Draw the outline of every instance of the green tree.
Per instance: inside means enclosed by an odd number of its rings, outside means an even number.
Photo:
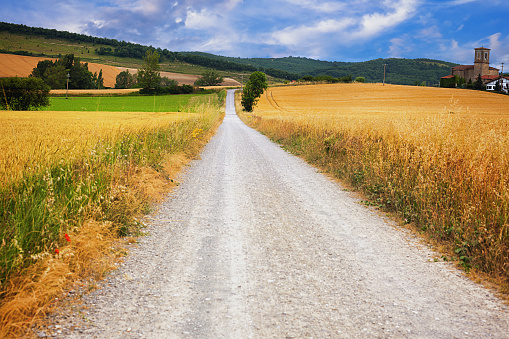
[[[475,81],[473,85],[473,89],[478,90],[482,90],[484,89],[484,85],[480,74],[479,74]]]
[[[20,110],[25,110],[36,109],[40,107],[49,105],[49,95],[50,87],[45,84],[43,80],[35,77],[21,78],[16,77],[10,78],[0,78],[0,87],[2,99],[0,101],[0,105],[3,109]]]
[[[223,82],[223,77],[221,77],[217,71],[213,70],[208,70],[203,73],[201,77],[195,81],[195,86],[214,86],[218,85]]]
[[[39,62],[36,68],[34,68],[31,75],[41,79],[52,88],[63,88],[67,80],[67,74],[70,74],[69,83],[69,89],[90,89],[97,88],[97,84],[93,74],[88,69],[88,63],[81,63],[79,58],[75,58],[74,54],[68,54],[55,61],[47,60]]]
[[[246,112],[251,112],[256,104],[259,98],[263,93],[268,86],[266,76],[266,75],[258,70],[250,75],[248,82],[245,84],[242,95],[241,103],[244,108]]]
[[[134,76],[127,70],[120,72],[116,77],[115,89],[126,89],[130,88],[134,86],[135,82]]]
[[[62,64],[58,64],[51,67],[48,67],[44,73],[44,82],[53,89],[62,89],[66,88],[67,72]]]
[[[138,84],[144,89],[147,90],[153,89],[159,86],[161,80],[159,62],[160,56],[158,52],[149,50],[146,53],[142,67],[138,70],[137,79]]]
[[[168,87],[166,88],[177,87],[178,85],[178,81],[175,80],[168,77],[162,77],[160,83],[161,87]]]
[[[365,83],[366,79],[365,81],[365,77],[356,77],[355,82],[361,83]]]
[[[95,73],[94,76],[97,90],[98,89],[103,89],[104,87],[104,80],[102,70],[102,68],[99,72],[98,76],[97,77]]]

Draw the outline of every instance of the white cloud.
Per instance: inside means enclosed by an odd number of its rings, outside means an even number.
[[[451,1],[446,5],[454,6],[461,5],[478,1],[479,0],[453,0],[455,1]]]
[[[377,12],[372,14],[365,14],[362,18],[359,30],[353,34],[352,38],[359,39],[368,39],[375,36],[384,31],[400,24],[412,17],[415,13],[420,2],[416,0],[386,1],[384,3],[390,12],[384,13]]]
[[[405,52],[406,53],[412,51],[412,45],[410,40],[408,36],[406,35],[401,37],[391,39],[390,42],[391,44],[389,48],[389,56],[394,58],[398,58],[403,56]]]
[[[438,26],[430,26],[432,27],[425,28],[419,31],[416,37],[419,38],[429,41],[435,39],[440,39],[444,36],[440,33]]]
[[[331,19],[320,21],[312,25],[305,25],[297,27],[289,27],[272,34],[271,44],[279,44],[291,47],[297,47],[301,50],[310,49],[316,50],[319,46],[324,46],[320,48],[327,48],[326,36],[330,43],[338,38],[343,36],[347,28],[352,26],[355,22],[353,19],[347,18],[346,19],[338,20]],[[331,35],[336,35],[335,37],[331,37]]]
[[[330,1],[323,2],[307,0],[283,0],[292,5],[301,7],[307,9],[322,13],[335,13],[345,9],[346,5],[344,2]]]
[[[217,27],[221,20],[221,18],[215,13],[210,13],[207,9],[203,9],[199,12],[192,9],[188,9],[186,17],[185,24],[186,28],[195,29],[208,29],[212,28]]]

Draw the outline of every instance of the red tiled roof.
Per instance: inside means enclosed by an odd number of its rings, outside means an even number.
[[[461,66],[456,66],[452,68],[452,69],[456,71],[460,71],[469,69],[474,68],[474,65],[459,65]]]
[[[480,77],[484,80],[492,80],[497,79],[500,77],[497,75],[484,75]]]
[[[440,79],[447,79],[454,78],[454,75],[447,75],[449,76],[445,76]]]

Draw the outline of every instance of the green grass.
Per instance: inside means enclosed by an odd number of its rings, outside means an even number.
[[[42,109],[46,111],[93,111],[116,112],[179,112],[184,111],[189,104],[192,98],[198,98],[194,93],[187,95],[175,95],[153,96],[129,96],[107,97],[70,97],[67,99],[64,97],[50,97],[50,106]],[[207,100],[209,95],[197,96],[202,100]]]

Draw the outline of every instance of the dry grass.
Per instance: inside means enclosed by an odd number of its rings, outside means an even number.
[[[295,152],[363,191],[370,199],[369,203],[398,213],[407,222],[449,251],[448,257],[455,260],[468,271],[475,270],[486,273],[505,290],[509,292],[509,179],[507,169],[509,165],[509,115],[507,111],[509,97],[491,93],[463,90],[367,84],[343,84],[270,88],[261,99],[252,116],[244,115],[245,120]]]

